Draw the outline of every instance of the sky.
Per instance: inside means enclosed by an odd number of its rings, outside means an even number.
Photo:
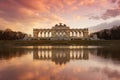
[[[111,22],[115,20],[120,20],[120,0],[0,0],[0,29],[4,29],[9,28],[16,31],[21,31],[27,33],[32,34],[33,27],[34,28],[50,28],[54,26],[55,24],[62,23],[67,25],[71,28],[86,28],[98,25],[99,24],[106,22]]]

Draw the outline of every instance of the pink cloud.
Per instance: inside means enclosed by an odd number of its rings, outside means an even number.
[[[109,0],[113,3],[114,3],[118,0]]]
[[[93,16],[90,18],[95,19],[99,19],[97,20],[101,19],[105,19],[104,20],[111,18],[115,18],[114,17],[120,16],[120,0],[111,0],[109,1],[115,5],[116,3],[117,5],[116,6],[118,7],[112,7],[107,9],[104,13],[99,16]]]
[[[106,19],[119,16],[120,14],[120,9],[108,9],[101,17],[101,18]]]
[[[101,13],[104,9],[104,12],[107,8],[106,14],[105,12],[101,18],[108,18],[114,16],[112,17],[119,15],[119,9],[111,10],[107,10],[113,8],[111,7],[112,3],[120,2],[112,0],[58,0],[60,1],[56,0],[0,0],[0,19],[5,20],[1,22],[2,25],[3,26],[10,27],[7,25],[2,23],[2,22],[7,21],[5,22],[12,23],[8,25],[14,26],[11,24],[18,23],[22,25],[29,25],[29,24],[38,22],[37,24],[43,25],[41,24],[45,23],[43,24],[49,24],[59,22],[63,22],[69,20],[71,22],[73,22],[73,17],[74,15],[79,16],[84,16],[88,18],[96,14]],[[17,25],[15,24],[15,26],[19,26]],[[96,18],[98,17],[93,17]],[[109,7],[111,8],[108,8]],[[90,16],[87,16],[88,15]]]
[[[84,6],[89,6],[98,4],[99,1],[100,4],[104,4],[106,1],[106,3],[109,1],[105,0],[98,0],[100,1],[92,0],[68,0],[70,1],[66,0],[59,0],[61,1],[53,0],[35,0],[37,1],[33,0],[9,0],[3,1],[4,0],[0,1],[0,17],[10,21],[15,20],[22,20],[26,18],[27,19],[35,18],[41,16],[45,17],[47,14],[47,16],[49,15],[50,16],[54,14],[58,15],[62,15],[68,12],[71,13],[73,13],[75,11],[79,12],[80,7],[81,8],[84,8]],[[37,15],[35,14],[39,14],[39,16]]]

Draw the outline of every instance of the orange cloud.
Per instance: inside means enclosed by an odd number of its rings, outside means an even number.
[[[17,30],[16,29],[22,30],[28,28],[23,26],[30,26],[28,27],[33,28],[33,26],[40,25],[44,26],[42,25],[50,24],[49,26],[53,25],[53,23],[57,23],[62,22],[66,23],[67,20],[69,20],[71,24],[73,17],[72,17],[73,15],[80,16],[84,16],[88,18],[96,14],[97,16],[98,12],[100,15],[108,9],[113,8],[113,4],[117,2],[116,1],[110,0],[58,0],[60,1],[56,0],[0,0],[0,19],[4,21],[0,22],[0,28],[4,26],[10,28],[14,28],[8,26],[13,26],[17,27],[13,29]],[[3,24],[3,22],[7,22],[7,24]],[[114,11],[113,9],[113,12],[116,12],[116,10]],[[109,14],[107,13],[108,14],[104,16],[106,16]],[[119,15],[118,13],[117,15]],[[19,27],[18,25],[19,23]],[[23,27],[20,27],[21,26]]]
[[[66,5],[73,5],[77,3],[77,0],[63,0]]]
[[[79,5],[82,5],[80,6],[85,5],[91,5],[95,3],[97,1],[95,0],[81,0],[79,3]]]

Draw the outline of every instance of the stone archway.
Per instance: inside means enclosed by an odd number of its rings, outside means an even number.
[[[45,38],[44,39],[58,40],[61,39],[68,40],[75,39],[84,38],[88,38],[88,29],[87,28],[83,29],[71,29],[67,26],[65,24],[63,25],[61,24],[57,25],[59,24],[56,25],[50,29],[33,29],[33,37],[36,39],[40,38],[39,39]]]

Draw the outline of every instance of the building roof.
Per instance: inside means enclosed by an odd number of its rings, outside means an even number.
[[[69,27],[65,24],[59,23],[60,24],[56,24],[53,28],[52,26],[52,29],[69,29]]]

